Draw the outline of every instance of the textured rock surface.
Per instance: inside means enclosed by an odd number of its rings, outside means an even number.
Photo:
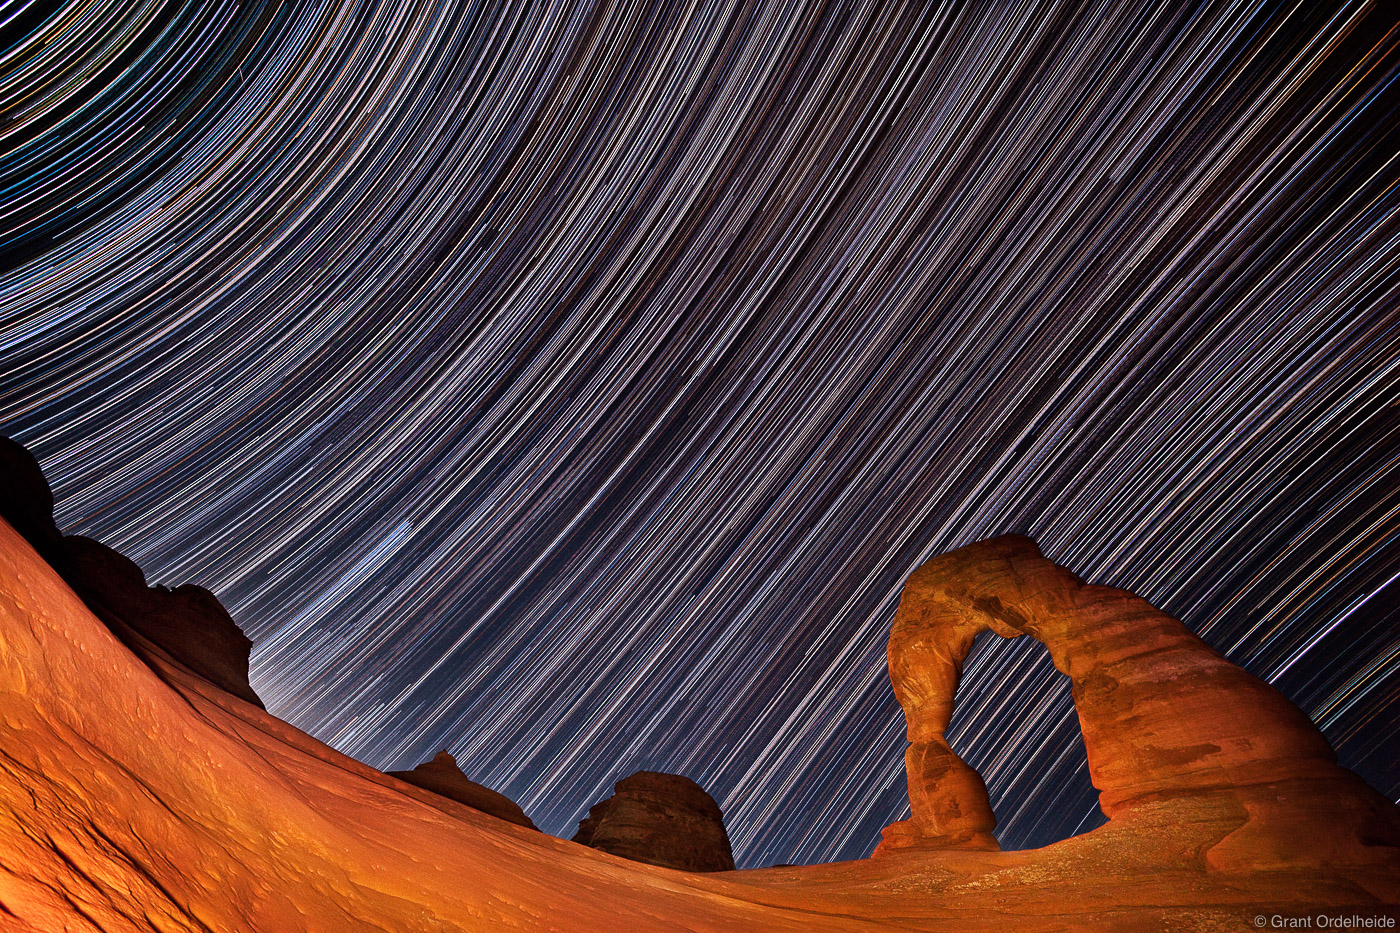
[[[1044,557],[1030,538],[1007,536],[966,547],[930,561],[907,581],[889,641],[889,666],[896,695],[905,711],[910,745],[905,757],[912,819],[886,829],[882,852],[912,845],[995,849],[994,820],[983,781],[948,746],[945,737],[963,661],[978,633],[989,630],[1008,638],[1028,634],[1045,644],[1057,669],[1069,676],[1085,742],[1090,773],[1105,814],[1114,822],[1175,810],[1196,819],[1211,815],[1240,824],[1202,852],[1210,866],[1255,869],[1286,865],[1394,862],[1400,842],[1400,810],[1335,761],[1333,750],[1307,717],[1277,691],[1224,659],[1180,623],[1133,594],[1109,587],[1089,585]]]
[[[159,656],[142,664],[6,523],[0,525],[0,930],[27,933],[58,931],[303,931],[401,933],[492,930],[644,931],[1052,931],[1240,930],[1254,927],[1253,917],[1398,916],[1400,865],[1383,845],[1365,863],[1292,863],[1286,857],[1266,872],[1210,855],[1252,821],[1282,823],[1301,806],[1299,799],[1277,794],[1272,812],[1225,807],[1206,794],[1136,801],[1104,827],[1040,850],[1008,852],[910,847],[890,857],[816,866],[695,875],[623,860],[496,819],[363,766]],[[1309,840],[1307,826],[1281,839],[1284,854]]]
[[[533,829],[538,829],[519,805],[504,795],[468,779],[459,768],[454,757],[444,750],[429,761],[419,764],[413,770],[386,772],[391,776],[511,823]]]
[[[0,436],[0,515],[21,533],[123,643],[149,663],[156,659],[177,663],[228,692],[258,706],[263,705],[249,684],[250,641],[211,592],[195,585],[148,587],[143,572],[134,562],[105,545],[85,537],[61,535],[54,522],[52,493],[34,457],[21,444]]]
[[[705,790],[685,776],[641,770],[615,784],[613,796],[593,806],[585,820],[581,821],[573,841],[634,861],[692,872],[733,871],[735,864],[720,808]]]

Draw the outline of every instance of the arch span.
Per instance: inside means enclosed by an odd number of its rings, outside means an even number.
[[[1243,835],[1215,846],[1211,857],[1228,860],[1237,845],[1257,846],[1273,821],[1326,820],[1330,837],[1353,858],[1380,837],[1394,845],[1400,833],[1369,786],[1336,765],[1334,751],[1308,718],[1280,693],[1222,657],[1178,621],[1129,591],[1089,584],[1044,557],[1033,540],[1013,534],[981,542],[929,560],[906,582],[887,647],[892,685],[906,716],[908,743],[905,759],[912,817],[886,828],[878,853],[914,846],[996,850],[995,821],[983,779],[949,747],[946,736],[963,664],[977,634],[987,630],[1008,638],[1030,635],[1046,646],[1057,669],[1069,677],[1092,780],[1109,822],[1129,819],[1140,809],[1207,801],[1221,812],[1237,814]]]

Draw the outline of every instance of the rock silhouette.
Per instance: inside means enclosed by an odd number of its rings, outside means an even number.
[[[587,818],[581,822],[573,841],[631,860],[664,867],[695,872],[729,871],[736,868],[720,808],[709,794],[695,782],[685,776],[641,770],[615,784],[613,795],[592,807]]]
[[[444,749],[429,761],[421,763],[411,770],[386,772],[391,776],[509,822],[532,829],[538,829],[519,805],[505,795],[470,780],[460,770],[454,757]]]
[[[0,515],[55,569],[62,571],[65,561],[62,536],[53,520],[54,501],[51,489],[37,461],[27,448],[10,438],[0,434]]]
[[[978,634],[988,630],[1004,637],[1032,636],[1046,646],[1057,669],[1069,676],[1084,738],[1091,777],[1110,822],[1174,812],[1195,821],[1211,815],[1241,823],[1203,852],[1208,865],[1259,870],[1281,865],[1354,864],[1393,859],[1400,844],[1400,810],[1336,762],[1334,751],[1308,718],[1276,690],[1224,659],[1176,620],[1127,591],[1088,584],[1045,558],[1029,537],[1005,536],[956,550],[926,563],[906,582],[887,648],[892,684],[906,717],[909,746],[905,756],[912,819],[887,827],[881,853],[914,845],[995,850],[994,820],[984,783],[950,748],[945,738],[963,662]]]
[[[264,705],[248,683],[251,643],[213,594],[202,587],[187,584],[174,588],[148,586],[143,572],[133,561],[97,541],[79,536],[62,536],[54,521],[52,492],[36,460],[25,447],[6,437],[0,437],[0,513],[35,548],[121,641],[159,671],[164,663],[174,662],[225,691],[259,707]]]

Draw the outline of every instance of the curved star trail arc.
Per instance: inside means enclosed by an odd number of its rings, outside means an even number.
[[[275,713],[373,766],[406,768],[446,746],[472,777],[516,797],[546,830],[564,835],[619,777],[644,767],[694,776],[722,802],[741,866],[861,857],[905,811],[902,722],[885,677],[884,643],[902,579],[929,555],[1003,531],[1024,531],[1084,577],[1135,589],[1303,706],[1351,766],[1393,798],[1400,793],[1400,406],[1400,35],[1379,5],[869,4],[454,5],[446,3],[97,3],[15,6],[0,60],[0,355],[0,423],[37,453],[54,483],[61,526],[119,547],[162,583],[201,582],[216,591],[254,640],[253,683]],[[1040,845],[1097,823],[1069,690],[1037,644],[990,641],[970,658],[952,742],[987,778],[1008,847]]]

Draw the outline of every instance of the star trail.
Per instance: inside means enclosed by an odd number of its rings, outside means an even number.
[[[211,587],[254,641],[253,684],[273,713],[370,765],[403,769],[449,748],[469,776],[517,799],[544,830],[565,836],[614,781],[642,767],[692,776],[722,804],[740,866],[865,857],[885,824],[905,816],[903,721],[885,674],[885,643],[902,580],[928,556],[1005,531],[1031,534],[1058,564],[1146,596],[1305,709],[1351,767],[1394,800],[1400,792],[1400,29],[1384,4],[666,3],[616,5],[98,0],[0,5],[0,428],[34,450],[54,485],[60,526],[118,547],[158,581]],[[1005,848],[1040,846],[1100,822],[1067,685],[1037,643],[989,640],[973,652],[950,740],[988,780]]]

